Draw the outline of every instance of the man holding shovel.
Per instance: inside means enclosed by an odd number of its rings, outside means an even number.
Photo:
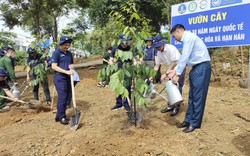
[[[67,125],[69,122],[67,118],[66,117],[66,111],[67,103],[71,89],[71,80],[70,75],[73,75],[72,69],[74,68],[73,61],[73,57],[70,51],[68,51],[73,40],[67,36],[62,36],[60,39],[59,44],[59,48],[58,48],[53,52],[52,57],[52,69],[55,70],[54,79],[54,84],[58,94],[57,111],[55,119],[56,122],[60,121],[61,124]]]
[[[11,98],[15,101],[18,100],[17,97],[16,97],[11,93],[10,88],[6,80],[7,77],[10,76],[11,81],[14,82],[14,85],[17,85],[16,79],[13,66],[12,65],[11,58],[14,58],[14,54],[15,50],[13,48],[9,47],[8,47],[5,54],[0,60],[0,85],[1,89],[0,93],[1,95],[5,95],[5,94]],[[1,100],[0,107],[0,109],[6,109],[10,107],[5,105],[5,100]]]
[[[5,46],[2,48],[5,54],[6,54],[9,49],[11,49],[15,50],[11,47],[9,46]],[[13,70],[15,67],[15,58],[13,57],[9,58],[11,59],[11,63]]]
[[[154,39],[153,46],[158,52],[156,59],[156,66],[155,64],[154,70],[158,71],[159,67],[161,64],[165,64],[168,66],[168,70],[161,76],[161,81],[163,81],[167,78],[167,74],[169,70],[173,70],[177,63],[180,57],[180,54],[178,50],[175,46],[168,44],[163,40],[161,36],[156,36]],[[170,106],[169,103],[165,109],[161,110],[162,113],[170,112],[171,110],[170,116],[174,116],[178,114],[180,108],[180,104],[179,104],[176,106]],[[179,84],[179,90],[181,94],[182,92],[182,88],[184,84],[185,76],[185,70],[183,70],[183,71],[178,82]]]

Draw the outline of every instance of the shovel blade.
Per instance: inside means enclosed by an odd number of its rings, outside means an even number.
[[[37,100],[30,100],[28,103],[28,107],[31,109],[35,109],[39,107],[41,107],[41,102]]]
[[[72,116],[70,123],[70,129],[74,131],[76,131],[78,127],[79,123],[79,121],[81,113],[79,111],[78,113],[74,113],[76,114]]]

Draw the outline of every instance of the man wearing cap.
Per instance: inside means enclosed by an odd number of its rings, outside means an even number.
[[[3,49],[5,55],[7,53],[8,49],[11,49],[15,51],[14,48],[13,48],[9,46],[5,46],[1,49]],[[11,59],[11,63],[14,70],[15,64],[15,58],[13,57],[9,58]]]
[[[31,78],[33,80],[37,78],[37,75],[33,72],[30,76],[30,70],[33,68],[37,67],[37,65],[42,64],[44,64],[45,67],[45,63],[42,59],[41,61],[42,54],[38,53],[37,52],[36,50],[30,47],[27,50],[27,54],[29,55],[27,59],[27,69],[26,67],[27,75],[27,82],[30,82]],[[48,105],[50,105],[51,101],[50,93],[49,88],[47,74],[45,74],[41,83],[45,94],[46,100]],[[39,87],[39,82],[37,85],[33,86],[33,90],[34,98],[35,100],[39,100],[39,93],[38,95]]]
[[[9,47],[6,51],[5,55],[0,59],[0,86],[2,90],[0,92],[1,95],[5,95],[5,94],[14,100],[17,100],[17,98],[11,93],[10,88],[6,80],[6,77],[10,76],[11,81],[14,82],[14,85],[17,85],[15,74],[12,66],[11,59],[12,58],[14,58],[14,49]],[[6,109],[9,107],[5,105],[5,100],[1,100],[0,103],[0,109]],[[4,94],[3,92],[4,90]]]
[[[153,42],[153,38],[150,37],[145,40],[146,44],[146,47],[143,48],[143,50],[146,54],[145,55],[142,59],[142,64],[146,65],[150,68],[153,69],[155,65],[155,57],[157,56],[157,52],[154,47],[152,47]]]
[[[189,78],[190,86],[189,92],[188,107],[186,113],[185,120],[180,124],[176,126],[179,128],[185,128],[182,132],[188,133],[193,131],[197,128],[200,128],[203,116],[208,89],[210,81],[211,73],[211,69],[210,58],[207,47],[201,39],[197,35],[185,30],[185,27],[181,24],[177,24],[173,26],[170,32],[174,38],[178,41],[183,43],[182,54],[179,60],[175,69],[168,71],[168,76],[173,78],[173,81],[177,82],[180,78],[180,75],[183,71],[186,65],[189,66],[193,66],[189,74]]]
[[[114,60],[115,56],[117,50],[120,50],[124,52],[129,52],[130,50],[129,41],[132,39],[129,37],[127,38],[126,39],[124,34],[122,34],[119,36],[120,44],[112,49],[110,56],[109,63],[110,65],[114,64]],[[110,110],[116,110],[122,108],[123,105],[128,112],[130,109],[130,107],[126,97],[124,100],[120,94],[116,99],[116,103],[114,107]],[[126,89],[128,90],[129,94],[129,98],[131,98],[131,84],[132,82],[131,78],[126,77],[125,76],[124,81],[128,83],[125,84],[127,84]],[[120,58],[117,59],[118,65],[118,69],[122,69],[123,63]],[[133,63],[132,61],[134,60],[129,60],[125,61],[128,62],[132,64]]]
[[[146,46],[143,50],[145,51],[146,55],[142,58],[141,63],[142,61],[142,65],[146,65],[150,68],[153,69],[155,65],[155,61],[157,56],[157,50],[152,46],[153,42],[153,38],[151,37],[150,37],[145,40],[145,41],[147,45]],[[161,72],[161,65],[159,65],[156,76],[155,77],[155,81],[156,83],[160,82]]]
[[[180,57],[180,54],[178,50],[175,46],[168,44],[163,40],[161,36],[156,36],[154,39],[153,47],[156,48],[156,49],[158,52],[156,60],[156,64],[154,68],[154,70],[156,70],[157,71],[160,65],[161,64],[165,64],[168,66],[168,70],[162,74],[161,79],[161,81],[163,81],[167,78],[167,74],[169,70],[173,70],[175,67]],[[179,104],[175,106],[170,106],[169,103],[165,109],[161,110],[162,113],[170,112],[171,110],[170,116],[174,116],[178,114],[180,108],[180,104]],[[179,81],[178,80],[179,86],[179,90],[181,94],[182,92],[182,88],[184,84],[185,76],[185,71],[184,69],[182,73],[181,73]]]
[[[4,51],[0,49],[0,58],[4,56],[5,54],[5,52]]]
[[[75,68],[74,67],[73,62],[73,57],[70,51],[68,51],[73,40],[67,36],[62,36],[61,38],[60,36],[59,47],[53,52],[52,57],[52,69],[55,70],[54,79],[54,84],[56,88],[58,94],[57,111],[55,119],[56,122],[60,121],[60,123],[65,125],[69,123],[68,119],[66,117],[66,110],[68,98],[70,96],[68,96],[71,91],[71,82],[70,77],[73,73],[71,69]]]

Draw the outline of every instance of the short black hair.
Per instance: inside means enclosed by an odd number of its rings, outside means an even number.
[[[181,24],[177,24],[175,25],[174,25],[170,31],[171,34],[175,32],[177,28],[178,29],[181,29],[186,30],[184,26]]]

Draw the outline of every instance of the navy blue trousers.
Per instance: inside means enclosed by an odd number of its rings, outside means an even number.
[[[199,64],[192,67],[192,69],[189,74],[190,88],[189,93],[188,106],[184,122],[186,122],[195,127],[201,127],[201,124],[205,107],[206,99],[208,91],[210,81],[211,73],[211,67],[210,62],[204,62]]]
[[[43,88],[43,90],[45,94],[46,99],[47,103],[49,101],[51,101],[50,92],[47,78],[44,78],[46,79],[42,82],[41,83],[41,84]],[[33,90],[34,98],[35,100],[39,100],[39,92],[38,94],[39,90],[39,82],[37,85],[33,86]]]
[[[125,96],[124,100],[120,94],[116,99],[116,105],[119,106],[123,105],[125,108],[130,108],[128,101],[126,97]],[[125,83],[127,83],[125,88],[128,90],[129,94],[129,98],[131,101],[131,83],[130,85],[131,81],[131,78],[126,78],[124,79]]]
[[[71,90],[71,85],[70,76],[59,74],[55,74],[54,77],[54,84],[58,94],[57,110],[56,119],[57,117],[60,121],[62,118],[66,118],[66,107],[69,96],[68,95],[70,94]]]

